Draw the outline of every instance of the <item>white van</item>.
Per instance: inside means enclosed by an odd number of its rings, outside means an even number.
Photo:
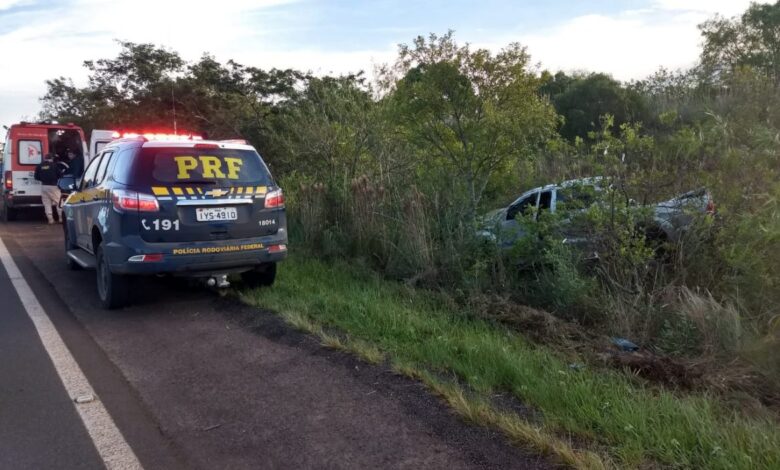
[[[100,130],[96,129],[91,132],[88,154],[88,159],[90,160],[95,156],[110,142],[120,137],[120,135],[117,131],[109,130]]]

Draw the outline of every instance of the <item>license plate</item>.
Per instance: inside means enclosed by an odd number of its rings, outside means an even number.
[[[238,216],[236,207],[218,207],[216,208],[196,208],[196,220],[200,222],[221,221],[226,221],[237,220]]]

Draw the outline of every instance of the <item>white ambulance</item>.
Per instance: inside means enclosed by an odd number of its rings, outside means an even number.
[[[0,164],[3,179],[0,191],[0,219],[7,221],[15,219],[18,211],[27,208],[42,208],[40,183],[34,179],[35,168],[42,161],[44,154],[52,153],[56,159],[65,161],[69,150],[75,152],[78,158],[83,159],[86,166],[88,154],[83,130],[71,123],[61,125],[55,121],[45,121],[37,123],[22,122],[11,126],[8,130]]]

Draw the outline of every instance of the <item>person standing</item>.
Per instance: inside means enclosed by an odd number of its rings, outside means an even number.
[[[84,166],[83,157],[79,156],[73,149],[67,149],[67,163],[69,167],[67,174],[72,175],[77,181],[82,175],[84,170]]]
[[[45,213],[49,224],[54,224],[52,209],[53,205],[57,207],[58,216],[58,220],[62,222],[62,210],[59,203],[61,197],[61,193],[57,185],[57,183],[61,175],[61,167],[54,162],[53,155],[50,153],[45,156],[43,161],[37,165],[34,174],[34,178],[41,182],[41,195]]]

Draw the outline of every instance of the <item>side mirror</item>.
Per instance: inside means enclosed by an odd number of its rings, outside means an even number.
[[[64,176],[58,180],[57,185],[59,189],[63,192],[67,192],[68,193],[73,192],[76,188],[76,181],[74,177],[70,176]]]

